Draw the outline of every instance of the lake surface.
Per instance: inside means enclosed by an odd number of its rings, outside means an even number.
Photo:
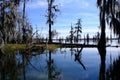
[[[102,63],[101,60],[102,60],[100,56],[99,52],[97,48],[83,48],[80,52],[81,48],[59,48],[54,51],[51,52],[51,51],[46,50],[42,52],[34,52],[30,53],[33,55],[29,55],[19,54],[22,52],[17,51],[16,54],[17,52],[16,56],[15,54],[11,56],[12,55],[9,55],[3,59],[1,58],[4,61],[0,63],[1,64],[0,69],[0,79],[3,80],[98,80],[102,79],[100,77],[102,74],[102,78],[106,78],[107,74],[106,74],[108,70],[115,60],[117,60],[120,55],[120,48],[113,47],[110,47],[106,48],[106,58]]]

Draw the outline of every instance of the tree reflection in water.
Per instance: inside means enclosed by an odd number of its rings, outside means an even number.
[[[24,62],[20,63],[21,62],[17,60],[16,55],[15,53],[6,53],[2,55],[0,59],[0,80],[18,80],[20,75],[21,75],[22,71],[19,69],[22,69],[24,64],[22,63]]]
[[[48,80],[59,80],[60,78],[61,73],[58,71],[57,72],[57,68],[55,64],[53,59],[51,57],[51,51],[49,51],[49,60],[47,60],[47,64],[48,74]]]
[[[106,62],[105,64],[106,58],[106,48],[101,48],[103,49],[98,49],[100,56],[101,61],[99,75],[99,80],[120,80],[120,57],[119,55],[118,59],[114,60],[110,65],[107,70],[106,67]]]
[[[105,61],[106,59],[106,48],[102,47],[103,48],[99,47],[98,49],[101,61],[99,74],[99,80],[105,80],[106,65]]]
[[[71,50],[70,48],[71,54],[72,57],[73,53],[75,53],[74,57],[75,57],[74,61],[76,62],[76,61],[82,66],[85,71],[86,69],[86,68],[83,63],[82,64],[81,57],[82,53],[81,53],[83,49],[83,47],[79,48],[81,49],[77,48],[75,49],[71,48]]]
[[[0,54],[2,54],[0,58],[0,80],[20,80],[18,79],[26,80],[26,66],[29,65],[30,65],[34,68],[35,68],[30,62],[31,57],[32,59],[32,55],[29,55],[24,52],[18,51],[16,51],[12,53],[3,53],[5,54],[1,53]]]
[[[118,59],[117,59],[113,61],[115,62],[111,63],[106,72],[106,79],[109,80],[120,80],[120,57],[119,55]]]

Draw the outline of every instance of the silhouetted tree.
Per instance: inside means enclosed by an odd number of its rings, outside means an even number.
[[[103,46],[101,47],[106,47],[106,42],[105,38],[106,36],[105,31],[106,27],[105,23],[106,24],[105,20],[105,16],[106,6],[106,0],[97,0],[97,4],[100,10],[100,15],[99,16],[100,20],[101,32],[100,41],[99,39],[98,45],[99,47]]]
[[[105,26],[106,22],[106,20],[107,18],[107,22],[110,24],[110,28],[114,30],[113,31],[115,34],[120,36],[120,27],[119,29],[120,23],[120,18],[119,13],[120,15],[119,7],[119,3],[117,1],[119,0],[97,0],[97,6],[99,7],[100,11],[100,19],[101,33],[100,39],[98,45],[104,47],[105,47],[106,43],[105,37],[106,37],[105,33],[106,25]],[[118,9],[116,7],[117,5]]]
[[[88,33],[86,37],[87,39],[87,44],[89,44],[89,35]]]
[[[26,0],[23,0],[23,23],[25,20],[25,12],[26,4]],[[23,41],[21,42],[26,43],[25,30],[25,24],[23,24],[23,29],[22,27],[23,34],[22,39],[23,37]]]
[[[26,23],[25,18],[26,6],[26,2],[30,0],[23,0],[23,17],[22,15],[23,19],[23,25],[22,29],[23,33],[23,37],[22,35],[23,41],[21,42],[26,43],[27,41],[26,28],[26,26],[25,21]]]
[[[51,28],[51,27],[54,23],[54,21],[57,15],[54,13],[59,12],[58,5],[54,5],[55,0],[47,0],[48,6],[47,13],[46,18],[47,16],[47,24],[49,24],[49,43],[53,42],[52,41]]]
[[[97,32],[97,36],[96,37],[98,41],[100,38],[100,34],[101,33]]]
[[[112,44],[112,30],[110,30],[110,41]]]
[[[73,33],[76,33],[76,42],[77,40],[77,43],[80,38],[78,37],[81,37],[82,29],[81,25],[82,27],[81,23],[81,19],[78,19],[78,22],[76,23],[75,32]]]
[[[71,25],[71,29],[69,39],[70,37],[70,42],[72,45],[73,41],[74,35],[74,30],[72,24]]]
[[[52,38],[56,36],[58,36],[58,32],[56,30],[52,30],[51,34]]]
[[[109,25],[110,23],[110,29],[113,30],[113,33],[118,36],[120,36],[120,2],[119,4],[118,0],[108,0],[106,5],[106,9],[107,21]]]

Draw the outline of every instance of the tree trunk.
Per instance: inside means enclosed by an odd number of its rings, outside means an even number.
[[[98,43],[98,47],[104,47],[105,49],[106,45],[106,39],[105,26],[105,20],[103,18],[101,25],[102,23],[101,30],[101,34],[100,39]]]
[[[49,43],[52,43],[52,34],[51,30],[52,22],[51,17],[52,19],[52,2],[51,0],[48,6],[48,10],[49,14],[48,12],[49,18],[48,22],[49,20]]]
[[[52,34],[51,29],[51,23],[49,23],[49,43],[52,43],[52,39],[51,32]]]
[[[23,43],[26,43],[25,30],[25,8],[26,0],[24,0],[23,9],[23,29],[22,27],[23,35]]]
[[[100,18],[101,32],[100,40],[99,40],[98,44],[98,48],[104,47],[105,49],[106,45],[106,36],[105,31],[106,27],[105,20],[105,11],[106,7],[105,9],[106,5],[105,7],[106,3],[106,0],[103,0],[103,5],[100,11],[101,11]]]
[[[105,9],[106,1],[107,0],[103,0],[103,4],[101,9],[100,12],[101,10],[100,18],[101,32],[100,41],[99,39],[98,45],[98,49],[100,56],[101,62],[99,76],[99,80],[105,80],[105,76],[106,66],[105,62],[106,58],[106,33],[105,32],[106,26],[105,22],[106,24],[105,19],[105,11],[106,7]]]

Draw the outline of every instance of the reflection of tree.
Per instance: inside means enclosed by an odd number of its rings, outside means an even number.
[[[20,67],[18,65],[20,64],[17,64],[16,58],[15,54],[5,54],[1,56],[0,61],[0,80],[7,80],[5,79],[14,80],[18,80],[18,76],[20,75],[17,75],[21,73],[20,72],[16,70]]]
[[[0,80],[20,80],[18,79],[26,80],[27,76],[26,78],[26,72],[27,68],[25,67],[30,66],[33,68],[37,71],[41,71],[39,69],[38,70],[36,66],[35,68],[35,64],[34,66],[31,62],[32,57],[35,56],[40,55],[39,53],[43,53],[43,50],[42,52],[38,52],[38,54],[36,51],[35,53],[30,51],[31,50],[21,50],[9,52],[5,50],[4,51],[0,50]]]
[[[23,75],[23,80],[26,80],[26,64],[27,66],[29,62],[30,64],[29,60],[30,62],[31,56],[29,55],[27,55],[21,52],[20,53],[22,54],[10,53],[0,53],[1,54],[2,54],[4,55],[1,55],[0,60],[0,80],[8,80],[6,79],[11,80],[19,80],[17,79],[22,78],[21,75],[22,77]],[[17,53],[19,53],[18,51]]]
[[[48,71],[48,79],[51,80],[55,80],[60,78],[60,74],[62,74],[58,71],[56,71],[56,67],[54,63],[54,61],[51,57],[51,51],[49,51],[49,60],[47,61]]]
[[[106,56],[106,48],[98,48],[98,49],[100,56],[101,61],[99,74],[99,80],[105,80],[105,74],[106,70],[105,72],[106,68],[106,62],[105,64]]]
[[[26,76],[25,65],[26,64],[25,55],[22,55],[22,62],[23,74],[24,80],[26,80]]]
[[[71,56],[75,51],[75,61],[76,61],[82,66],[85,71],[86,69],[86,68],[82,62],[81,59],[81,52],[83,48],[82,46],[80,50],[78,49],[80,48],[75,49],[71,48]]]
[[[118,59],[114,60],[114,61],[108,68],[106,72],[106,79],[111,80],[120,80],[120,57],[119,55]]]
[[[72,46],[70,49],[71,53],[71,58],[74,53],[75,51],[75,48],[74,50]]]

